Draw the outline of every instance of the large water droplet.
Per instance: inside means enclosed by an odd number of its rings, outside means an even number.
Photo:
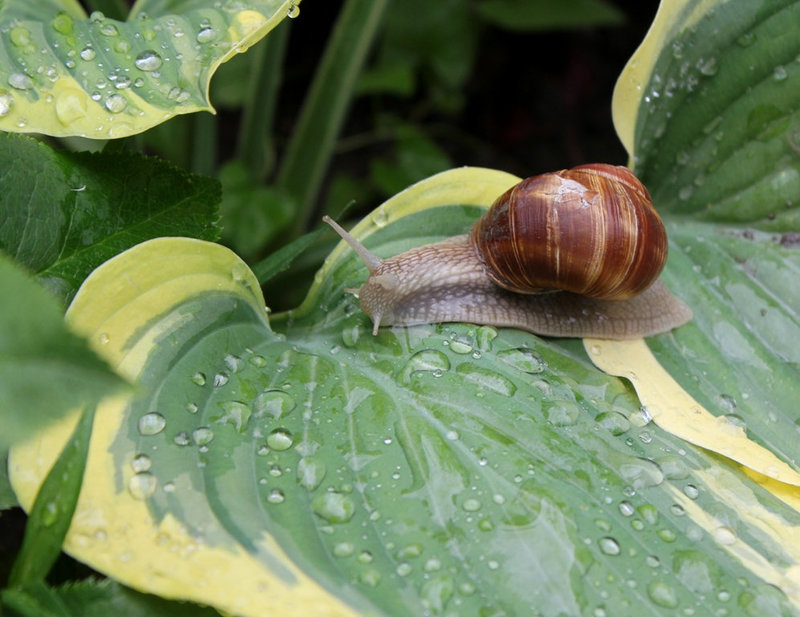
[[[279,428],[271,432],[267,437],[267,444],[272,450],[279,451],[284,451],[290,448],[293,444],[293,439],[292,435],[287,429]]]
[[[513,396],[517,389],[514,383],[504,376],[494,371],[475,366],[469,363],[463,363],[457,367],[456,372],[480,388],[492,391],[505,396],[509,397]]]
[[[143,500],[153,495],[157,485],[157,480],[152,474],[145,472],[143,473],[137,473],[130,478],[128,485],[129,493],[136,499]]]
[[[107,110],[113,113],[119,113],[123,111],[127,105],[127,99],[123,96],[119,94],[112,94],[106,98],[104,104]]]
[[[202,43],[206,43],[211,42],[216,39],[217,35],[216,30],[211,27],[202,27],[198,32],[196,36],[197,42]]]
[[[603,537],[598,540],[598,544],[602,552],[607,555],[613,555],[611,556],[619,555],[620,551],[621,551],[619,543],[613,538],[609,537]]]
[[[0,89],[0,117],[7,115],[11,112],[14,104],[14,99],[11,93],[4,89]]]
[[[251,415],[251,409],[244,403],[237,401],[227,401],[219,403],[224,415],[212,418],[215,422],[228,423],[234,426],[237,432],[241,433],[245,430]]]
[[[296,402],[291,395],[281,390],[268,390],[259,394],[256,398],[254,404],[254,410],[257,416],[267,414],[277,419],[284,417],[290,413],[296,406]]]
[[[629,430],[631,425],[628,419],[620,413],[611,411],[613,412],[604,412],[598,415],[596,418],[598,425],[611,433],[612,435],[617,436],[623,434]]]
[[[33,80],[27,75],[23,73],[19,72],[15,72],[10,74],[7,80],[9,85],[16,89],[22,90],[26,90],[32,88],[34,84]]]
[[[305,457],[300,460],[297,466],[297,480],[300,485],[309,490],[314,490],[320,485],[326,474],[326,466],[324,462],[313,457]]]
[[[342,493],[334,491],[327,491],[322,493],[318,493],[312,500],[312,508],[315,514],[327,521],[331,523],[346,523],[351,519],[355,512],[355,505],[350,497]]]
[[[142,415],[138,422],[138,429],[140,434],[144,436],[151,436],[159,433],[166,427],[166,418],[158,412],[153,412]]]
[[[666,582],[655,580],[650,583],[647,588],[648,596],[652,602],[658,606],[669,608],[674,608],[678,606],[678,598],[674,588]]]
[[[64,12],[59,12],[57,16],[53,20],[52,24],[54,29],[61,34],[68,35],[73,33],[73,18],[68,14]]]
[[[80,58],[85,61],[89,61],[93,60],[96,56],[95,50],[91,47],[87,45],[79,54]]]
[[[504,350],[497,353],[498,358],[507,364],[523,372],[530,374],[537,374],[543,372],[547,366],[547,364],[538,353],[528,348],[522,347],[514,349]]]
[[[199,427],[192,432],[192,437],[195,444],[199,446],[203,446],[209,444],[214,438],[214,433],[210,428],[206,427]]]
[[[206,383],[206,377],[204,373],[200,372],[196,372],[191,378],[191,381],[195,384],[199,386],[204,386]]]
[[[431,578],[424,584],[421,590],[421,598],[424,606],[435,615],[442,615],[448,602],[452,596],[455,588],[453,580],[450,576],[442,574]]]
[[[139,454],[132,459],[131,463],[131,467],[135,473],[140,473],[149,471],[152,465],[152,461],[148,455],[144,454]]]
[[[146,50],[138,55],[134,62],[135,66],[141,70],[149,72],[157,70],[161,67],[163,62],[161,56],[153,50]]]
[[[287,11],[287,15],[290,19],[294,19],[298,17],[300,13],[300,9],[298,5],[294,4],[291,4],[288,9]]]
[[[285,502],[285,495],[280,489],[274,488],[269,493],[267,496],[267,501],[272,504],[279,504]]]
[[[408,383],[413,375],[417,373],[431,372],[434,376],[440,376],[451,367],[448,357],[442,352],[437,350],[427,349],[418,352],[411,356],[408,361],[402,372],[402,378],[404,383]]]
[[[575,424],[581,416],[581,408],[575,403],[571,401],[557,401],[547,406],[545,412],[547,421],[556,426],[569,426]]]
[[[664,479],[663,473],[657,464],[648,459],[640,458],[636,459],[632,459],[621,464],[618,469],[620,476],[624,479],[636,490],[661,484]]]

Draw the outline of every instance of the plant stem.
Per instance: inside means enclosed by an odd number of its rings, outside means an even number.
[[[355,83],[381,22],[388,0],[347,0],[337,20],[332,34],[305,101],[277,177],[277,184],[295,197],[298,209],[294,225],[294,235],[298,235],[306,229],[312,216],[322,180],[329,165],[336,139],[340,132],[346,112],[353,98]]]
[[[251,81],[245,106],[238,139],[238,149],[239,157],[247,165],[254,179],[261,180],[266,176],[273,163],[274,156],[272,139],[275,111],[279,88],[283,75],[282,70],[289,34],[289,22],[286,20],[278,26],[258,45],[249,52],[255,54],[252,70]]]

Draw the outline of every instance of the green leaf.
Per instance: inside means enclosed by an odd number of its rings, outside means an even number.
[[[212,609],[184,603],[173,602],[151,595],[143,594],[122,586],[111,580],[90,580],[67,584],[53,589],[42,585],[30,586],[22,590],[4,590],[2,597],[6,605],[24,617],[39,617],[43,614],[42,607],[58,602],[59,607],[65,617],[106,617],[113,614],[119,617],[139,617],[144,614],[153,617],[213,617],[219,614]]]
[[[750,226],[778,231],[797,231],[800,181],[800,159],[797,155],[800,120],[800,65],[795,61],[800,51],[800,41],[788,26],[800,18],[800,2],[783,0],[764,4],[745,2],[708,2],[699,7],[690,2],[663,3],[652,32],[621,76],[615,97],[615,122],[638,172],[662,211],[688,218]]]
[[[28,137],[0,133],[0,191],[4,196],[4,216],[0,224],[0,247],[32,272],[38,280],[67,303],[90,271],[114,255],[143,240],[164,235],[188,235],[210,240],[218,238],[216,223],[220,189],[216,180],[187,174],[159,160],[130,153],[101,154],[58,152]]]
[[[681,440],[653,425],[628,383],[595,370],[577,342],[547,340],[516,330],[460,324],[381,329],[377,337],[346,288],[357,287],[367,272],[348,247],[338,246],[323,267],[306,304],[275,320],[283,331],[275,333],[266,322],[256,281],[240,261],[217,245],[171,238],[141,244],[98,269],[86,283],[69,313],[77,328],[90,333],[116,326],[108,357],[140,385],[135,396],[109,404],[99,415],[87,469],[92,512],[102,515],[104,537],[92,540],[99,524],[77,517],[66,546],[71,553],[124,582],[246,615],[262,615],[268,601],[278,615],[291,614],[283,599],[303,597],[302,610],[340,614],[527,614],[533,607],[545,617],[600,612],[616,615],[661,615],[689,607],[700,614],[768,604],[790,615],[796,598],[787,577],[798,556],[793,538],[800,516],[793,493],[725,458]],[[494,197],[517,180],[506,173],[466,168],[447,172],[413,186],[377,210],[353,231],[379,257],[465,230]],[[23,505],[36,489],[37,456],[62,438],[51,430],[36,447],[14,449],[11,477]],[[680,331],[653,339],[665,364],[679,359],[689,336]],[[706,364],[713,379],[723,368],[739,380],[750,366],[733,362],[728,348]],[[218,567],[201,584],[174,549],[191,544],[195,560]],[[748,425],[748,437],[772,449],[774,437],[765,423]],[[131,282],[124,296],[100,291],[123,274]],[[667,282],[692,270],[673,257]],[[770,403],[754,397],[747,404],[768,418]],[[270,593],[242,593],[262,584]],[[145,453],[146,470],[131,465]],[[166,253],[173,259],[156,271]]]
[[[550,29],[617,25],[624,21],[625,15],[619,8],[603,0],[540,0],[533,2],[522,0],[481,0],[475,6],[476,10],[486,21],[510,30],[523,31],[550,30]]]
[[[17,555],[9,579],[9,586],[21,588],[44,579],[60,554],[62,545],[71,521],[80,492],[95,412],[92,405],[83,411],[72,435],[43,483],[30,512],[21,549]]]
[[[63,417],[70,410],[97,400],[101,397],[120,390],[123,382],[108,366],[89,349],[85,341],[74,334],[65,325],[60,308],[48,293],[24,274],[6,257],[0,254],[0,413],[3,429],[0,433],[0,448],[5,448],[19,440],[25,439],[48,424]]]
[[[13,0],[3,3],[0,18],[0,130],[43,133],[57,136],[80,135],[97,139],[116,138],[139,133],[174,116],[203,110],[213,111],[208,99],[209,81],[219,65],[262,38],[297,6],[300,0],[256,0],[237,2],[143,0],[136,3],[127,21],[113,20],[96,11],[87,19],[77,2],[64,3],[53,1],[31,3],[26,0]]]

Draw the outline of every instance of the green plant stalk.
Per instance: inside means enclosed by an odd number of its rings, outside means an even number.
[[[282,22],[275,30],[250,52],[255,54],[252,70],[251,83],[248,93],[238,138],[238,156],[246,164],[254,179],[262,180],[269,172],[274,158],[272,138],[275,112],[278,94],[283,75],[282,71],[290,29],[288,22]]]
[[[218,126],[216,117],[209,113],[199,113],[192,116],[192,131],[191,135],[192,147],[190,154],[191,169],[195,173],[207,176],[214,175],[216,164]]]
[[[295,236],[306,230],[313,213],[321,182],[328,166],[349,105],[353,98],[356,79],[360,73],[370,47],[379,29],[388,0],[348,0],[339,16],[301,111],[277,177],[277,184],[295,197],[298,208],[293,230]]]
[[[60,553],[62,544],[70,525],[81,488],[96,407],[92,406],[85,409],[74,431],[40,489],[29,516],[21,549],[14,563],[9,579],[9,587],[24,587],[44,579]]]

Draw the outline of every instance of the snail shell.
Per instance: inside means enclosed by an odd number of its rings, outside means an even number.
[[[388,259],[377,258],[328,217],[324,219],[350,244],[367,266],[370,276],[357,293],[363,311],[372,318],[376,334],[380,325],[404,325],[457,321],[513,327],[548,336],[615,338],[635,338],[665,332],[691,319],[691,310],[657,279],[667,257],[666,233],[646,190],[628,169],[598,163],[529,178],[501,195],[468,235],[455,236],[444,241],[419,247]]]

